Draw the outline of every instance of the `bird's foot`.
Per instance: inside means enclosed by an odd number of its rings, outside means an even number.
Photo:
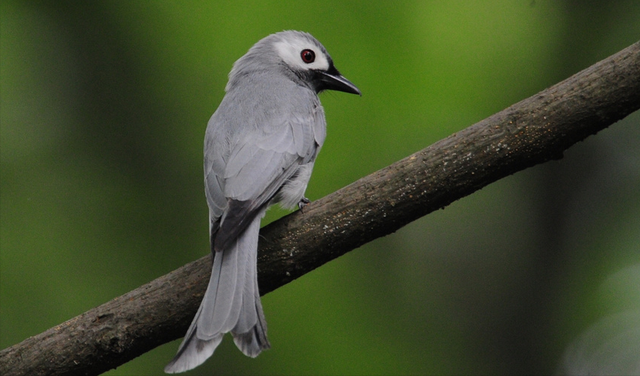
[[[304,197],[299,201],[298,206],[300,211],[303,212],[303,208],[307,206],[311,201],[308,198]]]

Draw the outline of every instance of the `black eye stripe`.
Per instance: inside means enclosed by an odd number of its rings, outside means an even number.
[[[306,49],[302,51],[300,55],[303,62],[307,64],[313,63],[315,60],[315,53],[314,51],[309,49]]]

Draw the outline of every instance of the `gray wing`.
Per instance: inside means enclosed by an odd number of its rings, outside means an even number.
[[[214,113],[207,131],[205,147],[205,167],[206,193],[210,211],[212,246],[214,250],[222,250],[229,241],[236,238],[253,219],[260,209],[267,205],[286,181],[296,174],[300,166],[314,161],[325,138],[325,124],[324,113],[316,96],[314,101],[300,101],[302,107],[290,108],[263,119],[263,124],[252,123],[256,119],[251,119],[250,124],[234,124],[234,120],[224,123],[225,117],[217,118]],[[243,127],[242,131],[235,131],[237,127]],[[309,107],[310,102],[315,105]]]

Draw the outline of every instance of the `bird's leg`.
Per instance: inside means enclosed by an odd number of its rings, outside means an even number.
[[[298,204],[299,209],[302,213],[303,212],[303,208],[307,206],[311,201],[307,198],[306,197],[302,197]]]

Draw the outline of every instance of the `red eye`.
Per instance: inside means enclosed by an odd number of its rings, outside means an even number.
[[[315,54],[312,50],[308,49],[306,49],[301,52],[301,58],[303,61],[304,62],[308,64],[313,63],[315,60]]]

